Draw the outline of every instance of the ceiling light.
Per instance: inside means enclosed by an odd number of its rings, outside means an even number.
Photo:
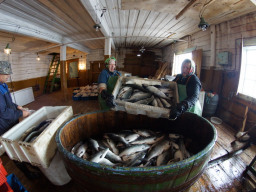
[[[37,52],[37,61],[40,61],[40,58]]]
[[[200,22],[198,26],[202,31],[208,30],[207,29],[209,26],[210,25],[206,22],[205,21],[203,17],[200,17]]]
[[[137,56],[140,57],[141,55],[141,53],[138,53]]]
[[[92,27],[94,27],[96,31],[99,31],[100,27],[101,28],[100,24],[96,24]]]
[[[11,53],[11,48],[9,46],[9,42],[4,50],[4,53],[8,55]]]

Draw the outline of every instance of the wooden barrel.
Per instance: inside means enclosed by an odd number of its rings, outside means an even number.
[[[66,168],[70,176],[76,183],[79,191],[102,192],[102,191],[121,192],[151,192],[178,191],[183,190],[191,186],[200,176],[207,165],[217,136],[216,130],[210,122],[203,118],[191,113],[186,113],[175,121],[171,121],[166,119],[160,119],[152,118],[142,115],[133,115],[122,112],[110,111],[106,112],[102,111],[89,113],[75,117],[62,126],[57,133],[56,138],[58,149],[63,157]],[[187,159],[169,165],[150,167],[113,167],[87,161],[80,158],[70,152],[71,148],[80,141],[106,132],[116,132],[125,129],[132,129],[137,128],[166,131],[166,130],[184,135],[185,140],[191,143],[187,146],[188,152],[195,154]]]

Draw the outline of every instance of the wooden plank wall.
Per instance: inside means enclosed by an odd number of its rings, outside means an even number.
[[[216,58],[219,52],[229,51],[232,55],[232,61],[231,65],[227,65],[225,66],[217,64],[217,61],[215,57],[215,63],[211,63],[211,35],[210,30],[203,32],[201,31],[194,34],[190,37],[185,37],[184,40],[188,40],[187,44],[183,42],[176,42],[175,44],[167,46],[163,51],[163,58],[169,58],[168,62],[172,65],[173,53],[184,50],[188,48],[195,47],[203,50],[202,67],[200,80],[201,80],[204,90],[216,92],[220,97],[217,113],[216,115],[223,119],[227,123],[238,130],[240,130],[243,123],[246,106],[249,106],[245,131],[255,122],[256,112],[255,104],[246,102],[236,97],[235,94],[237,89],[239,77],[241,52],[239,42],[243,36],[243,38],[256,37],[256,12],[255,12],[215,25],[216,35],[215,43],[216,47]]]

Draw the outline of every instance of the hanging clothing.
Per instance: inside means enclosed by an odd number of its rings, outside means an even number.
[[[175,81],[177,83],[178,87],[179,97],[179,101],[186,101],[186,102],[188,106],[188,111],[199,115],[200,116],[202,115],[202,111],[200,103],[198,99],[199,98],[199,94],[201,89],[201,85],[200,81],[196,75],[192,74],[188,75],[189,76],[184,77],[180,74],[176,76],[176,78],[172,81]]]
[[[17,105],[16,104],[12,102],[12,100],[7,84],[3,83],[0,83],[0,135],[4,134],[7,131],[19,122],[19,118],[22,117],[23,114],[21,110],[17,109]]]
[[[117,71],[111,72],[107,69],[104,69],[99,76],[98,81],[99,86],[103,85],[105,84],[107,91],[110,94],[112,94],[113,91],[118,78],[121,74],[121,73]],[[107,106],[105,100],[103,99],[102,98],[100,94],[99,93],[98,99],[100,106],[101,109],[105,110],[109,110],[111,108]]]

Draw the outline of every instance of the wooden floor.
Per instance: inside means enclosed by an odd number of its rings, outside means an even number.
[[[251,146],[238,155],[235,156],[223,162],[207,167],[204,173],[194,185],[186,191],[193,192],[225,192],[230,191],[234,192],[251,191],[253,188],[248,187],[247,180],[243,175],[244,171],[256,154],[256,149],[255,145],[251,145]],[[75,183],[72,181],[64,186],[54,186],[43,174],[37,179],[31,180],[24,176],[23,172],[20,171],[5,153],[1,157],[4,166],[8,173],[14,173],[26,189],[30,192],[43,192],[47,191],[52,192],[76,192]],[[44,106],[72,106],[74,114],[86,113],[99,110],[98,102],[96,100],[86,101],[72,101],[72,91],[70,88],[69,92],[68,101],[65,102],[60,91],[38,97],[35,101],[24,107],[36,110]],[[233,151],[235,149],[230,144],[235,138],[234,136],[236,132],[230,127],[224,123],[220,125],[215,125],[218,133],[218,138],[212,153],[211,160]]]

